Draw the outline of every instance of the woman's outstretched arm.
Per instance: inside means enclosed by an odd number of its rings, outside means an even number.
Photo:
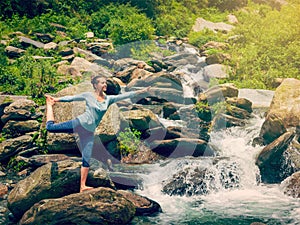
[[[83,101],[87,98],[85,98],[85,93],[82,93],[77,95],[71,96],[55,97],[51,96],[47,94],[46,93],[45,97],[50,99],[55,102],[66,102],[79,101]]]
[[[117,95],[110,95],[110,104],[123,100],[129,98],[135,97],[137,95],[148,92],[149,91],[151,87],[147,87],[137,91],[132,91]]]

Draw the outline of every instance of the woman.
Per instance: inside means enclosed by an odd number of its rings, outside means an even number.
[[[58,98],[46,95],[46,106],[47,112],[46,114],[47,118],[46,127],[47,131],[55,133],[78,133],[80,145],[79,147],[82,153],[82,161],[80,185],[80,192],[92,189],[93,187],[86,186],[86,182],[90,165],[89,164],[92,152],[94,141],[94,132],[108,108],[113,103],[127,98],[131,98],[139,94],[149,91],[150,87],[141,90],[128,92],[120,95],[110,95],[108,96],[104,93],[107,89],[107,79],[100,75],[99,75],[92,78],[91,82],[95,92],[86,92],[73,96],[66,96]],[[80,115],[75,119],[60,123],[54,123],[53,105],[57,102],[70,102],[73,101],[86,101],[86,109],[84,113]]]

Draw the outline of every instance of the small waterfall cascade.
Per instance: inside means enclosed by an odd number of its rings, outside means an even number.
[[[254,147],[251,145],[253,138],[257,136],[264,119],[256,114],[245,127],[234,127],[218,131],[213,131],[211,134],[210,144],[218,148],[218,157],[187,157],[175,159],[169,159],[160,163],[146,166],[140,175],[144,181],[143,188],[137,191],[139,194],[144,195],[158,202],[162,206],[163,213],[153,218],[148,218],[146,222],[143,220],[147,218],[137,218],[132,224],[143,224],[147,222],[154,224],[241,224],[249,224],[252,222],[260,222],[268,224],[300,224],[300,201],[284,195],[280,189],[280,185],[267,185],[260,183],[259,175],[259,171],[255,163],[256,156],[262,147]],[[173,188],[173,192],[169,190]]]
[[[143,165],[132,172],[143,178],[143,187],[135,192],[157,201],[161,205],[163,212],[153,217],[136,217],[131,225],[144,224],[168,224],[179,225],[183,224],[196,225],[225,225],[232,224],[249,225],[253,222],[261,222],[266,224],[291,225],[300,225],[300,201],[283,194],[280,184],[274,184],[270,185],[261,183],[259,170],[255,163],[257,155],[263,147],[252,147],[252,140],[258,136],[264,119],[261,112],[254,112],[252,117],[248,122],[246,126],[229,128],[211,131],[209,143],[217,150],[217,156],[211,157],[196,157],[170,158],[159,163],[148,165]],[[206,65],[204,57],[197,56],[197,63],[191,64],[179,65],[173,73],[181,73],[180,77],[182,84],[184,97],[196,97],[201,92],[208,88],[208,84],[204,79],[203,72]],[[179,120],[170,120],[159,117],[160,122],[166,127],[172,126],[185,127],[185,121]],[[194,48],[176,48],[176,52],[196,54]]]

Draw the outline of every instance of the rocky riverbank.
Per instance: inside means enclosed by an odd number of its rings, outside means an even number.
[[[72,223],[81,224],[127,224],[136,215],[152,215],[163,211],[158,203],[133,191],[142,187],[144,181],[134,174],[125,174],[114,172],[111,164],[147,164],[186,156],[199,157],[218,157],[218,146],[211,146],[209,141],[211,130],[228,128],[234,126],[244,126],[251,117],[256,105],[251,91],[241,91],[231,84],[216,85],[210,89],[208,83],[211,78],[220,79],[228,76],[220,58],[207,58],[204,50],[218,48],[227,44],[211,42],[199,49],[187,44],[182,40],[167,40],[160,48],[177,50],[170,57],[156,56],[149,63],[129,58],[121,58],[105,57],[104,51],[112,47],[111,43],[98,40],[97,44],[86,42],[84,49],[79,47],[85,42],[68,42],[64,51],[64,61],[56,65],[58,70],[65,75],[80,76],[82,80],[78,85],[68,87],[57,93],[56,96],[71,95],[92,89],[88,79],[89,75],[101,73],[108,77],[108,94],[117,94],[121,91],[137,90],[147,86],[152,86],[151,92],[147,95],[112,105],[107,112],[95,133],[95,144],[93,152],[93,165],[88,178],[88,184],[97,188],[84,193],[78,193],[79,187],[80,153],[77,144],[76,136],[68,134],[50,134],[45,131],[45,107],[38,105],[27,96],[0,96],[0,108],[2,140],[0,144],[1,180],[0,189],[1,207],[0,205],[1,224],[39,224],[43,223],[50,224]],[[261,183],[282,183],[282,191],[288,195],[298,198],[300,182],[299,177],[300,107],[300,81],[291,78],[283,80],[275,92],[270,105],[266,105],[265,121],[259,136],[253,140],[253,145],[261,145],[265,146],[256,159],[261,175]],[[58,122],[73,118],[83,112],[85,105],[79,102],[72,103],[57,103],[54,108],[55,117]],[[126,132],[126,127],[141,133],[137,151],[133,154],[123,154],[120,148],[120,133]],[[162,191],[170,195],[190,195],[185,190],[184,173],[179,173],[171,183],[166,184]],[[207,171],[195,171],[191,180],[199,184]],[[20,36],[20,41],[36,47],[46,47],[30,40]],[[7,48],[7,53],[14,57],[22,55],[11,53],[12,49]],[[168,120],[174,122],[172,126],[167,125]],[[237,186],[228,184],[229,189]],[[7,168],[15,168],[16,173]],[[47,60],[45,57],[35,60]],[[176,122],[183,125],[174,126]]]

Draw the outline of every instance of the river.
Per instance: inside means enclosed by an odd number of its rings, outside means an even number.
[[[251,142],[259,133],[263,118],[254,114],[254,118],[251,119],[246,127],[235,127],[220,131],[212,131],[211,136],[210,143],[219,148],[219,157],[224,157],[237,166],[238,170],[232,170],[231,173],[236,173],[236,184],[229,188],[224,188],[221,183],[216,182],[214,189],[205,195],[179,196],[170,196],[162,192],[163,184],[165,180],[172,179],[173,174],[183,169],[183,167],[192,169],[200,166],[209,167],[214,170],[219,170],[219,175],[224,168],[220,167],[216,168],[211,157],[205,158],[185,158],[171,159],[157,164],[133,167],[128,167],[128,172],[139,174],[144,180],[143,187],[135,192],[157,201],[161,206],[163,212],[153,217],[137,217],[132,221],[131,225],[150,224],[170,224],[177,225],[181,224],[198,225],[230,225],[232,224],[249,225],[253,222],[261,222],[270,225],[293,225],[300,224],[300,203],[299,199],[294,199],[283,194],[280,184],[271,185],[261,183],[258,169],[255,163],[255,158],[262,147],[252,147]],[[123,173],[127,168],[122,167]],[[217,171],[215,176],[219,176]]]

